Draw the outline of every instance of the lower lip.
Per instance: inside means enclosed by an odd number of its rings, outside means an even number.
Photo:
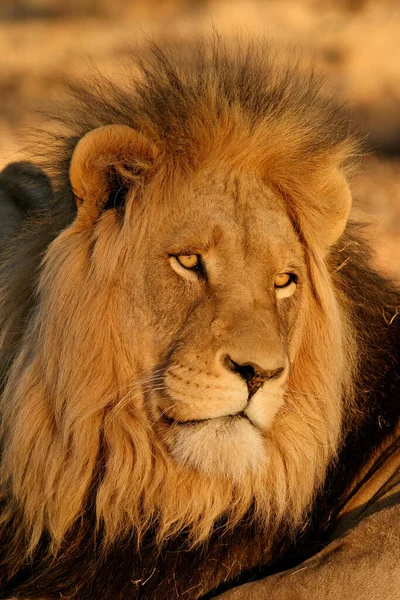
[[[176,420],[165,415],[162,416],[162,420],[170,426],[176,425],[177,426],[190,426],[192,427],[208,423],[214,421],[219,421],[223,420],[230,421],[238,421],[242,419],[247,419],[251,424],[250,420],[244,412],[235,413],[235,414],[218,417],[202,419],[182,421]]]

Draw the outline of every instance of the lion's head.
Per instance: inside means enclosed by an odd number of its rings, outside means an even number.
[[[344,231],[351,203],[345,172],[355,147],[339,110],[320,96],[313,78],[273,70],[264,54],[255,53],[246,70],[228,51],[214,50],[179,65],[157,49],[155,63],[146,65],[134,91],[123,92],[104,82],[99,95],[89,89],[78,91],[78,107],[69,119],[73,134],[65,137],[62,156],[78,208],[75,219],[55,238],[46,250],[33,303],[7,379],[2,403],[4,448],[1,477],[12,510],[20,510],[32,550],[44,532],[48,532],[56,549],[92,497],[97,518],[109,540],[126,531],[142,532],[156,522],[159,542],[176,531],[189,531],[194,542],[205,540],[217,519],[224,518],[231,527],[250,510],[271,530],[284,519],[295,526],[301,521],[339,446],[344,409],[343,397],[350,399],[354,365],[353,336],[346,318],[345,301],[334,291],[328,253]]]

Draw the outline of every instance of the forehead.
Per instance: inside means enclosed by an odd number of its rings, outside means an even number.
[[[196,175],[179,187],[179,192],[173,193],[164,206],[161,228],[164,232],[164,239],[172,253],[184,250],[194,250],[202,252],[214,247],[233,246],[236,250],[240,249],[245,253],[268,251],[273,254],[282,253],[289,259],[291,255],[298,256],[302,253],[300,243],[286,211],[284,200],[257,176],[252,174],[240,174],[205,171]]]

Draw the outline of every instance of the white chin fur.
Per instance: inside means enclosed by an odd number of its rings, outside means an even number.
[[[179,463],[195,469],[212,477],[219,476],[228,478],[234,481],[238,481],[250,471],[257,472],[266,462],[266,454],[262,434],[247,419],[241,418],[228,419],[222,418],[209,421],[197,425],[183,426],[177,433],[172,450],[173,457]]]
[[[251,399],[244,412],[252,423],[261,430],[265,431],[271,427],[277,413],[285,401],[282,391],[273,393],[267,391],[261,387]]]

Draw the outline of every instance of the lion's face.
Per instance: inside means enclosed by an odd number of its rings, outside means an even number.
[[[307,285],[302,247],[286,213],[283,201],[256,176],[204,172],[198,174],[178,192],[137,221],[139,244],[134,247],[131,271],[143,277],[132,276],[132,299],[130,303],[134,331],[126,331],[140,358],[140,376],[143,381],[146,408],[155,432],[175,461],[214,476],[223,474],[236,479],[249,470],[257,470],[268,458],[263,439],[283,401],[301,323],[302,288]]]

